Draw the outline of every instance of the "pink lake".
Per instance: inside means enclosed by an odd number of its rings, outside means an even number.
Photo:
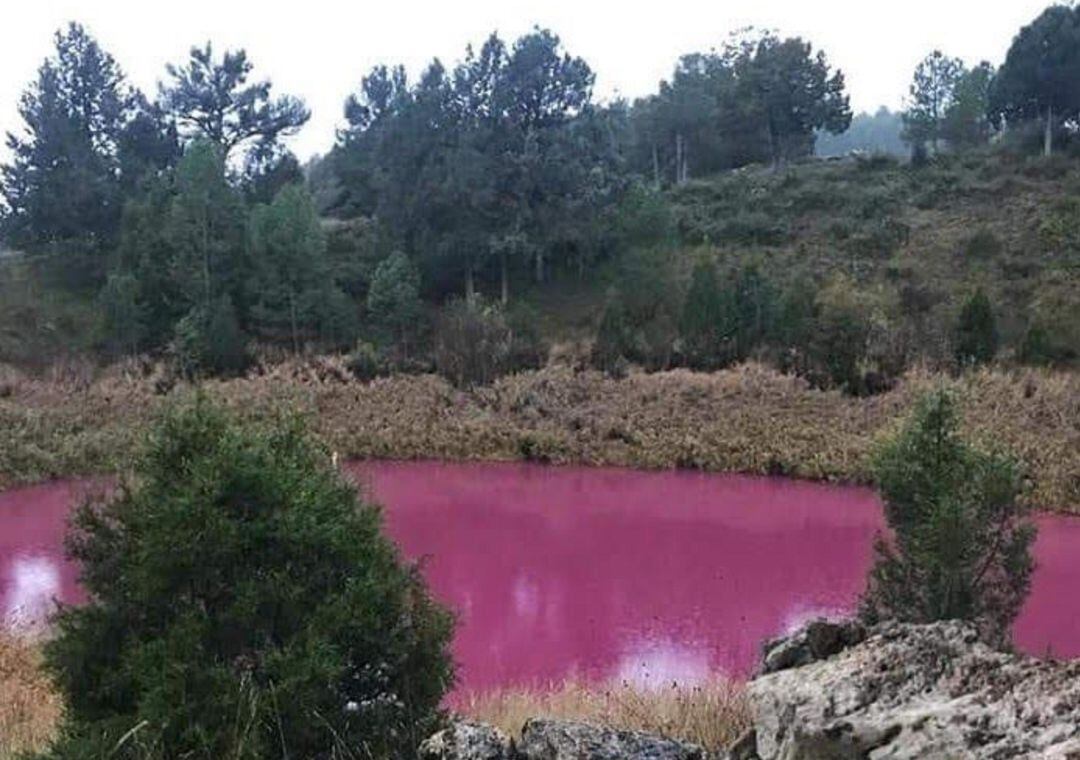
[[[813,616],[849,612],[862,588],[874,537],[882,523],[878,501],[869,489],[735,475],[552,467],[522,464],[415,463],[356,463],[348,469],[384,505],[388,530],[408,556],[420,560],[435,594],[459,614],[455,648],[461,691],[522,684],[540,685],[572,676],[591,679],[620,678],[646,683],[693,682],[716,672],[745,676],[756,663],[760,642]],[[80,601],[76,569],[62,558],[62,540],[66,514],[89,485],[62,481],[0,493],[0,615],[16,623],[43,619],[57,600]],[[1030,653],[1080,657],[1080,519],[1045,516],[1038,518],[1037,568],[1031,595],[1014,631],[1017,643]]]

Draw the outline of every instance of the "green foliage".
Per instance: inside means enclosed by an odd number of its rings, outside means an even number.
[[[1020,349],[1020,359],[1026,363],[1039,365],[1065,367],[1080,365],[1080,277],[1063,273],[1057,273],[1043,279],[1040,283],[1039,291],[1030,308],[1028,329]]]
[[[911,144],[921,146],[932,145],[937,151],[938,143],[943,137],[946,115],[953,105],[955,91],[960,80],[965,74],[964,64],[960,59],[947,57],[939,50],[935,50],[917,65],[909,91],[911,103],[904,115],[904,139]]]
[[[436,322],[434,338],[434,357],[437,371],[458,387],[488,384],[510,369],[509,360],[513,350],[513,334],[508,325],[501,307],[476,297],[472,300],[456,299],[445,305]]]
[[[834,133],[845,132],[850,125],[852,117],[842,72],[830,70],[824,51],[813,52],[811,44],[799,38],[780,39],[766,33],[754,46],[753,55],[736,64],[736,69],[743,69],[740,83],[746,87],[754,102],[754,108],[764,117],[773,164],[813,153],[814,132],[822,129]]]
[[[1003,243],[994,232],[985,228],[977,230],[965,243],[964,248],[965,257],[976,260],[985,260],[994,258],[1001,254],[1004,248]]]
[[[103,244],[115,234],[119,208],[119,193],[117,153],[127,109],[122,73],[116,63],[80,25],[74,23],[55,35],[55,53],[40,67],[37,80],[25,91],[18,107],[26,128],[25,136],[9,136],[12,162],[4,166],[0,175],[0,189],[8,207],[3,219],[3,235],[16,245],[35,249],[48,243],[77,241],[99,255]]]
[[[388,339],[399,346],[404,355],[408,356],[410,344],[417,334],[423,314],[423,307],[420,297],[420,276],[418,270],[403,252],[396,251],[377,265],[373,275],[367,297],[368,314]]]
[[[89,603],[61,610],[46,650],[47,664],[66,697],[65,727],[48,756],[58,758],[244,758],[409,756],[438,720],[438,704],[453,679],[449,654],[451,619],[429,596],[416,569],[404,565],[395,546],[383,535],[379,510],[360,501],[354,486],[341,477],[296,421],[285,421],[272,429],[244,428],[203,400],[168,412],[137,463],[137,479],[77,509],[67,547],[81,564]]]
[[[777,296],[771,282],[765,277],[759,265],[752,261],[738,270],[733,280],[731,294],[728,300],[731,306],[731,326],[729,333],[733,338],[735,359],[742,360],[746,358],[772,334],[775,317]]]
[[[866,354],[869,332],[870,308],[865,296],[858,291],[851,279],[837,275],[818,292],[815,302],[817,316],[811,347],[811,353],[816,363],[824,367],[832,383],[853,393],[860,392],[862,381],[860,365]]]
[[[188,139],[209,141],[216,145],[224,157],[228,157],[239,147],[256,141],[258,150],[266,151],[273,148],[281,137],[294,133],[308,121],[310,113],[300,100],[290,96],[271,97],[271,84],[267,81],[248,83],[252,67],[244,50],[226,51],[220,60],[215,60],[211,44],[207,43],[204,48],[192,47],[186,66],[167,65],[170,80],[161,86],[161,107],[178,122]]]
[[[996,70],[986,61],[973,68],[965,70],[954,85],[952,96],[952,103],[945,113],[944,122],[941,126],[941,136],[955,149],[971,148],[986,144],[990,139],[992,128],[988,115],[990,104],[990,91]]]
[[[1016,465],[1008,458],[978,450],[961,438],[955,400],[944,390],[924,396],[903,428],[876,451],[873,468],[894,540],[879,538],[875,546],[876,558],[863,604],[863,613],[872,621],[888,617],[919,623],[952,619],[974,620],[996,641],[1008,641],[1010,627],[1028,591],[1033,563],[1030,552],[1035,533],[1017,502],[1021,481]]]
[[[205,307],[201,305],[195,307],[176,324],[172,350],[179,372],[186,377],[201,375],[237,375],[247,367],[250,361],[246,340],[242,332],[231,300],[225,295]]]
[[[630,115],[629,156],[634,169],[657,184],[685,184],[692,176],[702,176],[726,169],[770,160],[776,163],[813,154],[815,131],[845,132],[852,118],[841,72],[831,70],[824,54],[799,38],[781,39],[770,33],[734,37],[722,50],[682,56],[670,81],[661,82],[659,93],[634,102]]]
[[[998,345],[998,334],[994,312],[988,296],[982,288],[978,288],[965,300],[957,319],[954,336],[954,354],[958,363],[962,366],[970,366],[989,362],[995,356]]]
[[[350,98],[345,110],[349,124],[331,158],[343,188],[338,201],[346,214],[371,214],[388,228],[397,246],[413,259],[442,293],[450,289],[450,277],[463,281],[466,298],[475,293],[476,283],[496,263],[503,294],[507,296],[514,273],[531,270],[539,283],[547,279],[556,263],[584,265],[599,247],[599,230],[617,199],[624,179],[619,174],[612,135],[615,117],[590,105],[594,73],[583,60],[564,53],[558,37],[546,29],[536,29],[507,46],[496,34],[489,37],[479,49],[468,49],[465,58],[450,71],[434,60],[415,84],[409,83],[402,68],[377,67],[362,81],[360,93]]]
[[[389,374],[389,369],[384,358],[375,346],[367,342],[359,342],[346,360],[346,366],[353,376],[364,382],[368,382],[376,378]]]
[[[254,260],[253,290],[257,295],[252,308],[253,329],[264,339],[287,341],[296,354],[304,343],[313,342],[334,347],[350,344],[355,333],[355,312],[335,284],[327,254],[326,242],[312,199],[301,185],[288,185],[277,194],[270,205],[256,207],[251,214],[251,249]]]
[[[55,52],[40,66],[36,80],[25,90],[18,107],[25,129],[7,136],[12,160],[0,168],[0,235],[12,244],[32,252],[47,252],[63,260],[57,266],[67,275],[65,284],[77,290],[102,284],[106,255],[116,240],[123,202],[134,194],[142,177],[170,166],[177,156],[175,134],[171,133],[159,111],[126,82],[117,63],[80,24],[72,23],[54,36]]]
[[[591,357],[592,365],[609,374],[618,374],[620,369],[637,350],[634,331],[622,299],[617,291],[612,291],[609,295],[599,323],[593,345]]]
[[[1080,115],[1080,94],[1074,84],[1080,76],[1080,9],[1064,5],[1052,5],[1030,24],[1021,29],[1013,41],[1003,64],[994,80],[990,95],[990,110],[997,121],[1018,124],[1030,120],[1044,120],[1046,130],[1045,153],[1051,153],[1053,133],[1060,125],[1075,122]]]
[[[715,265],[711,259],[703,257],[695,265],[679,323],[679,335],[684,358],[691,367],[697,369],[713,369],[721,364],[731,335],[727,333],[729,310],[722,293]]]
[[[145,318],[139,302],[138,282],[132,274],[117,273],[109,276],[99,298],[103,321],[103,329],[107,342],[114,352],[131,355],[137,352],[145,334]]]
[[[216,145],[207,141],[198,141],[188,147],[175,172],[174,191],[166,233],[166,242],[172,254],[170,265],[173,277],[190,307],[201,304],[203,309],[222,295],[228,295],[238,307],[244,304],[245,261],[244,256],[245,212],[241,196],[227,182],[224,155]]]

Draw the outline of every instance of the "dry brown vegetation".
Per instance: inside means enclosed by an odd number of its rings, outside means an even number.
[[[633,374],[622,380],[557,366],[502,378],[490,386],[462,391],[433,375],[390,377],[364,384],[351,379],[340,358],[286,362],[241,379],[203,382],[199,389],[246,417],[265,418],[289,407],[309,416],[315,429],[342,458],[524,459],[547,462],[783,474],[812,479],[863,482],[868,478],[866,456],[874,440],[904,414],[919,393],[939,383],[953,388],[961,402],[968,432],[986,445],[1006,447],[1026,466],[1031,482],[1027,500],[1043,509],[1080,511],[1080,374],[1039,370],[980,370],[958,378],[917,370],[908,373],[893,391],[868,399],[812,389],[805,382],[753,363],[708,375],[681,370],[651,374]],[[12,375],[0,396],[0,487],[55,477],[114,472],[124,468],[153,415],[168,399],[193,393],[187,386],[167,390],[158,376],[133,364],[112,369],[90,381],[77,373],[38,380]]]
[[[496,691],[468,698],[457,709],[467,717],[494,725],[517,738],[526,720],[539,717],[575,720],[615,729],[643,731],[674,739],[696,743],[717,757],[750,727],[749,710],[743,690],[739,685],[720,677],[694,686],[671,685],[657,688],[642,688],[623,682],[600,685],[571,681],[550,689],[510,689]]]
[[[62,710],[61,699],[41,670],[41,654],[33,641],[12,636],[0,630],[0,760],[14,758],[23,753],[42,749],[55,732]]]

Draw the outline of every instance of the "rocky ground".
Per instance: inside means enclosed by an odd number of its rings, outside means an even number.
[[[997,651],[981,642],[975,629],[961,622],[947,622],[924,626],[890,623],[867,630],[857,624],[815,622],[789,637],[767,645],[760,675],[748,684],[754,728],[730,749],[727,760],[985,759],[1024,758],[1080,760],[1080,661],[1061,663]],[[688,760],[707,757],[700,747],[642,733],[616,731],[565,721],[529,720],[516,743],[491,727],[460,722],[425,742],[420,753],[427,760],[610,760],[617,758]]]

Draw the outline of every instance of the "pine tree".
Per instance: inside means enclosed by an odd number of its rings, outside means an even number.
[[[171,757],[238,758],[333,758],[361,751],[374,758],[412,757],[420,741],[438,727],[440,701],[452,683],[451,616],[430,598],[421,577],[383,533],[379,510],[365,502],[296,421],[286,420],[271,428],[246,426],[201,399],[168,411],[135,461],[136,478],[77,509],[67,547],[81,567],[87,603],[62,609],[46,648],[48,667],[65,696],[64,727],[47,757],[136,759]]]
[[[422,313],[422,305],[419,292],[419,273],[408,257],[402,251],[396,251],[378,264],[372,277],[367,299],[368,313],[379,328],[383,330],[386,337],[397,344],[404,355],[408,357],[410,340],[416,333]]]
[[[955,329],[955,347],[954,352],[957,362],[962,366],[970,366],[991,361],[996,353],[998,344],[998,335],[995,318],[990,300],[982,288],[978,288],[965,301],[961,309]]]
[[[332,274],[328,264],[325,239],[310,195],[301,185],[289,185],[281,190],[270,205],[257,207],[251,215],[251,243],[255,272],[252,290],[257,294],[252,313],[254,325],[262,336],[273,339],[285,339],[296,354],[305,340],[320,338],[318,328],[324,307],[335,306],[327,300],[327,290],[333,288]]]
[[[67,254],[82,252],[92,257],[88,277],[95,278],[104,271],[103,253],[114,240],[121,211],[119,148],[130,105],[130,95],[118,65],[79,24],[73,24],[55,35],[55,53],[40,66],[37,79],[24,93],[18,108],[24,124],[23,135],[9,134],[7,142],[13,161],[0,169],[0,190],[8,207],[3,219],[3,233],[10,243],[33,250],[50,245],[62,245]]]
[[[714,369],[723,363],[728,342],[732,336],[728,332],[728,313],[720,286],[715,265],[710,258],[701,258],[695,266],[679,323],[679,332],[684,355],[690,366],[699,369]]]
[[[872,622],[886,618],[922,623],[950,619],[974,620],[995,643],[1008,641],[1009,627],[1019,611],[1029,587],[1033,563],[1030,552],[1035,532],[1018,501],[1022,481],[1016,466],[1009,458],[977,449],[961,437],[955,399],[941,389],[921,398],[903,429],[877,449],[872,465],[893,539],[879,538],[875,546],[875,561],[863,601],[863,614]]]

